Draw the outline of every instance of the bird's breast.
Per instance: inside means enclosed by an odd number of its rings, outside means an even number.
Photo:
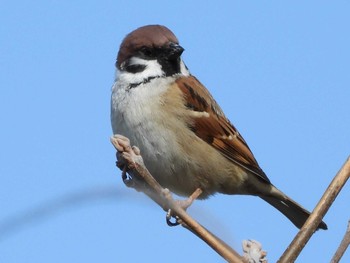
[[[180,195],[189,195],[197,188],[201,188],[205,192],[203,198],[220,190],[221,186],[229,181],[238,187],[242,179],[234,166],[216,150],[198,137],[189,129],[186,117],[187,111],[180,91],[173,82],[167,82],[163,80],[158,80],[148,84],[129,90],[119,88],[118,81],[114,86],[112,94],[112,104],[111,119],[114,134],[120,134],[129,138],[132,145],[139,147],[145,163],[150,172],[161,185]]]

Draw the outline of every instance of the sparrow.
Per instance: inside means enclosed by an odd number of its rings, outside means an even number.
[[[190,73],[181,57],[184,50],[174,33],[164,26],[160,25],[148,25],[139,28],[128,34],[121,43],[116,62],[116,75],[115,82],[112,88],[111,105],[111,123],[114,134],[120,134],[129,138],[131,142],[139,147],[146,166],[155,179],[164,187],[180,196],[190,196],[198,187],[203,191],[198,199],[205,199],[216,193],[242,195],[253,195],[261,198],[277,209],[289,219],[296,227],[301,228],[310,215],[308,211],[274,186],[259,165],[243,137],[225,115],[210,93],[200,81]],[[317,229],[327,229],[327,225],[322,221]]]

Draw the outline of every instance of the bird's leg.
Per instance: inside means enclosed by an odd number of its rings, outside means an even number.
[[[197,188],[187,199],[183,200],[175,200],[175,201],[177,204],[179,206],[184,210],[186,211],[198,197],[202,194],[202,190],[199,188]],[[166,217],[166,221],[169,226],[176,226],[180,224],[182,224],[181,220],[175,215],[173,213],[171,209],[170,208],[167,212]],[[164,194],[165,196],[170,195],[170,191],[167,189],[165,189]],[[174,222],[170,220],[173,218],[176,220]]]

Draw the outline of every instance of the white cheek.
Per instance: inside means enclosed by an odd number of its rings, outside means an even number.
[[[190,74],[190,73],[185,64],[183,61],[184,60],[181,60],[180,65],[180,70],[181,74],[185,76],[189,76]]]
[[[130,65],[146,65],[145,69],[141,72],[136,73],[132,73],[124,71],[122,72],[117,69],[116,80],[117,80],[124,83],[138,83],[150,77],[164,76],[165,75],[160,65],[157,60],[145,60],[140,58],[134,57],[130,59]]]

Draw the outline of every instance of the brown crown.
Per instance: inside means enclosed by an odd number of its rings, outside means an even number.
[[[167,27],[159,25],[148,25],[139,28],[133,31],[126,36],[122,42],[118,53],[117,60],[117,66],[120,70],[121,63],[135,54],[140,48],[145,46],[148,47],[163,47],[172,43],[178,43],[178,39],[176,37]]]

